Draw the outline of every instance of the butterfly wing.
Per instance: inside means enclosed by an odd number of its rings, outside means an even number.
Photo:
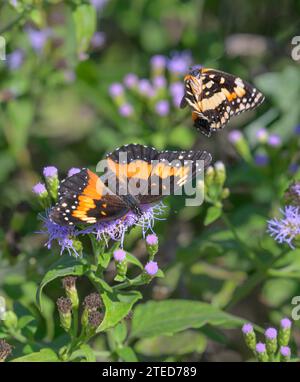
[[[264,101],[264,97],[262,93],[250,84],[240,78],[224,72],[212,69],[202,68],[200,77],[201,95],[194,104],[192,116],[196,128],[209,137],[211,132],[224,128],[232,116],[235,116],[245,111],[253,109],[260,105]]]
[[[195,178],[197,174],[202,170],[199,161],[203,159],[205,168],[210,164],[211,158],[210,154],[204,151],[166,151],[160,152],[153,148],[140,145],[129,145],[123,147],[108,155],[108,161],[110,170],[116,174],[118,179],[122,179],[123,183],[127,178],[128,192],[134,195],[140,204],[149,204],[161,200],[164,196],[176,193],[177,189],[182,187],[186,183]],[[127,159],[120,159],[119,154],[128,153]]]
[[[115,195],[108,189],[97,175],[88,169],[82,169],[79,173],[67,178],[61,182],[58,195],[59,197],[57,204],[52,209],[50,213],[50,218],[56,223],[62,225],[72,225],[78,223],[82,223],[93,224],[99,221],[107,221],[124,215],[128,210],[124,202],[119,196]]]

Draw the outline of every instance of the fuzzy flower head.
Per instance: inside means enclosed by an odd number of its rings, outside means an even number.
[[[45,185],[42,183],[37,183],[37,184],[33,186],[32,190],[34,194],[39,195],[46,193],[47,193],[47,191]]]
[[[153,276],[158,272],[158,267],[157,262],[153,261],[151,261],[147,263],[145,267],[145,270],[148,275]]]
[[[24,54],[23,50],[19,49],[17,49],[8,55],[7,56],[7,65],[9,69],[13,71],[19,69],[22,65],[24,61]]]
[[[126,103],[124,104],[119,107],[119,111],[120,115],[126,117],[130,117],[133,113],[133,107],[128,103]]]
[[[138,76],[133,73],[128,73],[124,78],[123,80],[124,84],[127,88],[131,89],[137,86],[138,82]]]
[[[263,154],[256,154],[254,158],[255,164],[260,167],[264,167],[269,164],[269,159],[267,155]]]
[[[58,171],[56,167],[52,166],[48,166],[43,169],[43,174],[45,178],[50,177],[58,176],[57,175]]]
[[[114,98],[118,97],[122,95],[124,91],[122,84],[118,83],[112,83],[109,88],[109,92],[112,98]]]
[[[260,342],[259,343],[258,342],[256,346],[256,350],[258,353],[262,353],[266,352],[266,345],[264,343]]]
[[[156,113],[161,116],[167,116],[169,113],[170,108],[169,107],[169,102],[166,100],[161,100],[156,103],[155,108]]]
[[[241,132],[237,130],[233,130],[228,134],[228,138],[230,142],[234,144],[235,143],[239,141],[243,138],[243,136]]]
[[[150,234],[146,236],[146,243],[149,245],[154,246],[152,245],[157,245],[158,243],[158,237],[154,234]]]
[[[173,82],[170,86],[169,90],[172,97],[172,101],[175,107],[179,107],[182,99],[185,93],[184,86],[181,82]]]
[[[74,175],[80,172],[81,170],[78,168],[72,167],[74,168],[69,169],[67,176],[69,177]]]
[[[28,28],[27,31],[28,38],[32,47],[36,52],[40,53],[43,49],[48,40],[52,33],[52,31],[48,28],[41,30],[34,29],[32,28]]]
[[[277,336],[277,330],[274,328],[271,327],[269,328],[265,331],[265,334],[266,338],[271,340],[276,338]]]
[[[244,324],[242,328],[242,332],[245,334],[249,334],[249,333],[253,332],[253,328],[252,324],[248,323],[247,323],[245,324]]]
[[[126,252],[122,249],[118,249],[114,251],[113,256],[115,260],[115,261],[120,262],[124,261],[126,257]]]
[[[255,134],[258,141],[262,143],[266,142],[268,138],[268,133],[266,129],[265,128],[261,128],[255,133],[257,134]]]
[[[285,357],[290,357],[291,353],[291,349],[287,346],[281,346],[280,349],[280,354]]]
[[[153,55],[150,61],[151,65],[154,69],[164,69],[166,65],[167,60],[165,56],[161,55]]]
[[[191,53],[187,51],[183,51],[185,52],[175,52],[171,58],[172,59],[169,59],[167,64],[168,70],[172,73],[176,75],[181,75],[185,74],[192,63],[192,60]]]
[[[277,147],[280,146],[282,141],[281,142],[281,137],[279,135],[275,134],[271,134],[268,138],[268,144],[273,147]]]
[[[289,205],[284,208],[284,210],[280,210],[283,216],[281,219],[274,218],[268,221],[268,228],[267,230],[274,239],[281,244],[282,243],[287,243],[292,249],[296,249],[293,244],[293,241],[299,237],[300,233],[300,214],[299,207]]]
[[[284,329],[289,329],[291,328],[291,324],[292,324],[290,319],[286,318],[283,318],[280,322],[281,328]]]

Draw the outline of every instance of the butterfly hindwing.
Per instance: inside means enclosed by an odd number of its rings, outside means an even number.
[[[62,225],[72,225],[78,223],[82,223],[93,224],[100,221],[110,220],[124,215],[128,210],[127,206],[119,196],[115,195],[108,189],[97,175],[88,169],[82,169],[80,172],[67,178],[61,182],[59,190],[59,196],[57,204],[53,207],[50,213],[50,218],[56,223]]]

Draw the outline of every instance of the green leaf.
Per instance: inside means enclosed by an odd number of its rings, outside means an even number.
[[[100,292],[105,308],[105,315],[103,321],[96,332],[101,332],[109,328],[113,327],[125,317],[129,312],[137,301],[142,298],[141,293],[137,291],[123,292],[110,292],[106,291]]]
[[[166,301],[151,301],[140,305],[135,309],[132,322],[131,337],[152,337],[162,335],[170,335],[174,333],[182,331],[189,328],[199,328],[207,324],[225,327],[228,328],[241,326],[244,322],[244,320],[224,312],[221,310],[206,303],[196,301],[178,300],[170,300]]]
[[[137,356],[136,355],[132,348],[131,348],[127,346],[126,347],[118,348],[116,351],[116,352],[121,359],[126,362],[138,362]]]
[[[63,256],[53,266],[44,276],[38,288],[36,298],[38,306],[42,311],[41,301],[43,288],[49,283],[55,279],[69,275],[73,275],[80,276],[85,273],[87,269],[87,265],[83,263],[83,260],[78,260],[71,257]]]
[[[126,259],[128,262],[133,264],[137,266],[141,269],[143,269],[143,266],[141,262],[134,256],[128,253],[126,253]]]
[[[12,360],[11,362],[58,362],[59,360],[58,356],[57,355],[53,350],[49,348],[44,348],[46,349],[43,349],[38,352],[32,353]]]
[[[92,5],[88,4],[82,4],[77,6],[73,13],[73,19],[75,24],[77,45],[77,53],[81,53],[85,52],[88,48],[92,37],[96,29],[96,10]]]
[[[204,221],[204,225],[206,226],[212,223],[220,217],[222,212],[222,208],[214,206],[212,206],[208,208],[206,216]]]
[[[115,341],[118,345],[121,345],[125,340],[127,336],[127,325],[124,323],[126,322],[120,322],[113,330],[113,337]]]
[[[74,352],[73,353],[71,358],[70,359],[72,360],[83,357],[85,358],[87,362],[96,362],[96,357],[95,357],[93,349],[88,345],[86,344],[82,344],[79,349]]]
[[[163,355],[182,355],[194,352],[201,353],[205,350],[206,346],[206,337],[202,334],[195,331],[190,330],[183,332],[174,334],[173,336],[163,336],[148,338],[143,339],[139,340],[135,346],[135,350],[139,353],[148,356],[155,356],[155,357]]]

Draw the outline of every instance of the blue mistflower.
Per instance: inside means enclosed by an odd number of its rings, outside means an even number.
[[[280,211],[284,216],[280,219],[275,218],[268,221],[268,231],[273,238],[280,243],[286,242],[293,250],[294,248],[293,241],[296,237],[300,235],[300,214],[299,207],[289,205],[285,207],[285,209]]]

